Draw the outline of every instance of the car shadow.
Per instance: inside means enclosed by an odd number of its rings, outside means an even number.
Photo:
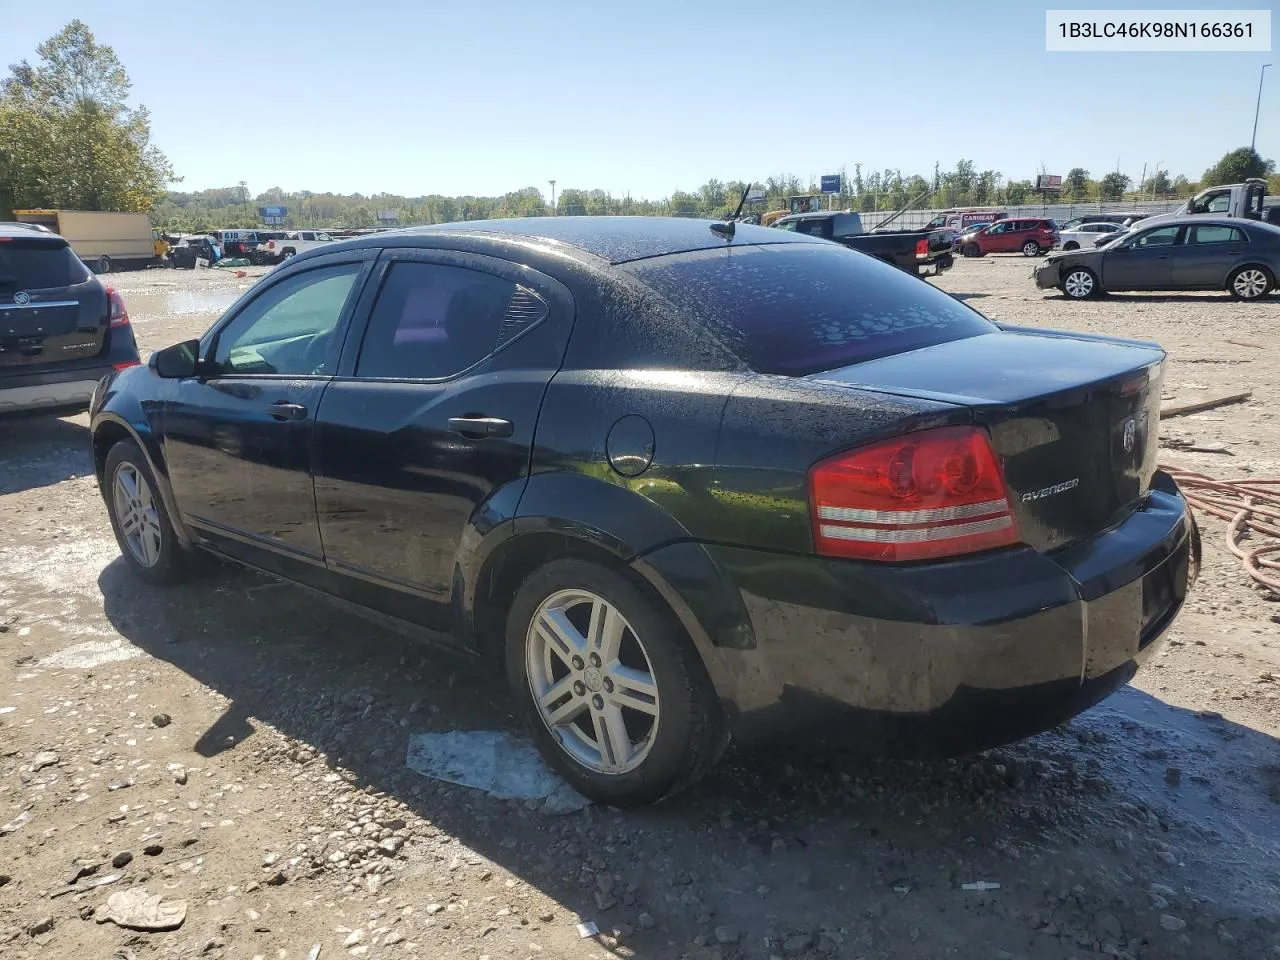
[[[1190,303],[1231,302],[1235,300],[1227,292],[1213,292],[1193,293],[1189,292],[1151,293],[1123,292],[1106,293],[1097,299],[1104,302],[1109,301],[1120,303]],[[1073,300],[1059,291],[1057,299]]]
[[[422,646],[285,584],[223,566],[180,588],[142,588],[117,558],[98,577],[107,618],[127,640],[229,700],[221,716],[190,743],[203,757],[238,749],[302,753],[303,768],[339,767],[353,784],[400,800],[440,831],[604,930],[645,913],[662,918],[659,930],[637,929],[626,941],[640,957],[677,956],[673,946],[726,925],[749,937],[782,937],[799,928],[817,933],[834,919],[850,955],[891,949],[913,935],[926,911],[935,946],[979,943],[1022,956],[1029,946],[1026,924],[982,924],[960,882],[1026,871],[1017,860],[1039,862],[1046,892],[1055,879],[1066,890],[1087,875],[1093,910],[1141,883],[1132,909],[1151,910],[1142,891],[1159,877],[1124,848],[1168,847],[1215,891],[1238,889],[1233,908],[1265,910],[1279,895],[1280,744],[1269,736],[1218,718],[1201,718],[1129,688],[1066,726],[1015,745],[951,761],[871,761],[846,751],[800,750],[797,745],[730,756],[702,783],[656,807],[622,812],[596,808],[561,817],[419,775],[404,765],[411,734],[457,730],[518,730],[502,679],[481,664]],[[1212,860],[1214,846],[1232,850],[1230,869]],[[1175,787],[1167,768],[1177,764],[1184,779]],[[1062,906],[1048,903],[1044,923]],[[273,730],[293,743],[277,747]]]
[[[83,414],[72,417],[30,414],[0,419],[0,495],[51,485],[66,480],[91,474],[93,470],[87,421],[87,416]]]

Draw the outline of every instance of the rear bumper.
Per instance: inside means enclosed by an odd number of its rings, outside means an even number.
[[[113,371],[113,367],[108,364],[89,368],[81,367],[69,370],[54,370],[38,373],[25,373],[19,377],[6,377],[0,374],[0,416],[37,411],[87,409],[98,382]]]
[[[1124,685],[1156,647],[1184,602],[1196,530],[1185,502],[1167,476],[1142,507],[1114,529],[1050,558],[1024,547],[941,564],[889,567],[736,548],[680,544],[664,548],[644,560],[660,573],[670,565],[677,588],[704,627],[714,652],[708,668],[740,740],[772,740],[806,728],[872,752],[894,754],[954,754],[1019,739],[1062,722]],[[690,548],[704,549],[717,581],[738,592],[736,597],[708,598],[708,590],[681,590],[678,581],[690,582]]]

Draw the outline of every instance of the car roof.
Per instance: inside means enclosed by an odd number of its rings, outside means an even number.
[[[0,237],[11,238],[20,238],[24,240],[41,240],[49,242],[53,246],[66,244],[65,239],[58,234],[19,223],[0,223]]]
[[[640,259],[738,244],[819,243],[818,239],[768,227],[737,223],[733,239],[729,240],[711,230],[712,220],[665,217],[555,216],[470,221],[408,228],[369,235],[344,242],[361,245],[394,246],[405,237],[451,235],[540,240],[575,249],[615,265]]]

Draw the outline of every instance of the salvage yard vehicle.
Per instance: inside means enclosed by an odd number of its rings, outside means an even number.
[[[96,280],[62,236],[21,226],[0,226],[0,415],[37,411],[66,413],[87,408],[96,383],[108,374],[139,364],[139,355],[123,300],[120,293]]]
[[[962,210],[958,209],[945,210],[928,222],[923,229],[928,230],[936,230],[945,229],[963,233],[971,231],[1001,219],[1006,219],[1008,214],[999,208],[975,208]]]
[[[1058,288],[1070,299],[1083,299],[1108,292],[1155,290],[1226,290],[1239,300],[1258,300],[1275,288],[1280,271],[1280,228],[1256,221],[1210,218],[1192,215],[1148,227],[1144,224],[1103,248],[1051,254],[1047,261],[1032,273],[1039,288]]]
[[[1118,689],[1159,646],[1193,579],[1194,522],[1174,482],[1155,467],[1164,352],[1154,343],[999,326],[950,296],[874,259],[802,233],[694,219],[547,217],[439,225],[353,239],[293,258],[248,291],[203,336],[156,352],[145,367],[116,373],[97,391],[90,421],[95,472],[125,564],[145,583],[168,585],[187,576],[192,552],[205,549],[395,619],[506,670],[513,698],[548,761],[584,795],[613,805],[654,802],[704,775],[731,738],[750,741],[839,731],[878,753],[957,753],[1018,738],[1058,724]]]
[[[156,263],[155,239],[148,216],[144,213],[42,209],[14,210],[16,220],[42,226],[65,239],[77,256],[96,273],[103,274],[116,270],[141,268]]]
[[[1167,223],[1184,217],[1201,215],[1259,220],[1280,226],[1280,206],[1265,206],[1265,199],[1268,185],[1267,181],[1259,178],[1251,178],[1241,183],[1216,186],[1202,190],[1171,213],[1144,219],[1142,226],[1150,226],[1159,223]]]
[[[831,240],[917,275],[930,271],[938,275],[954,264],[950,238],[928,231],[887,231],[865,232],[859,213],[852,212],[821,212],[794,216],[785,216],[772,224],[773,228],[800,233]]]
[[[1059,234],[1061,248],[1066,251],[1095,246],[1100,237],[1115,233],[1123,232],[1127,229],[1120,224],[1108,222],[1082,223],[1073,229],[1060,229]]]
[[[1150,216],[1150,214],[1139,212],[1120,212],[1112,213],[1088,214],[1072,218],[1059,225],[1059,230],[1063,232],[1076,229],[1084,224],[1103,223],[1109,223],[1127,227]]]
[[[305,230],[288,232],[278,239],[273,236],[257,246],[251,259],[256,263],[278,263],[289,259],[299,254],[313,250],[335,241],[327,232]]]
[[[956,240],[956,247],[964,256],[975,257],[1001,252],[1019,252],[1028,257],[1038,256],[1052,249],[1059,241],[1059,232],[1055,221],[1047,218],[1012,218],[997,221],[980,230],[965,234]]]

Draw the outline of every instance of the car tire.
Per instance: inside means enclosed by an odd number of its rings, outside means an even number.
[[[111,259],[105,255],[101,255],[95,262],[94,272],[98,274],[108,274],[112,271],[113,267]]]
[[[695,648],[671,610],[641,584],[604,565],[583,559],[565,558],[552,561],[531,574],[518,589],[507,617],[505,646],[508,679],[514,698],[538,747],[553,768],[581,794],[604,805],[633,806],[655,802],[697,781],[712,767],[726,743],[723,720],[714,692]]]
[[[1063,278],[1061,288],[1065,296],[1071,299],[1082,300],[1095,296],[1100,292],[1097,278],[1093,272],[1083,267],[1075,267],[1068,270],[1067,274]]]
[[[1025,257],[1035,257],[1041,254],[1042,249],[1038,242],[1031,240],[1023,244],[1021,251]]]
[[[1074,241],[1069,241],[1068,243],[1064,244],[1063,249],[1065,251],[1070,251],[1079,249],[1079,243]]]
[[[296,255],[295,251],[291,250],[286,250],[282,252],[280,258],[280,262],[284,262],[292,258]]]
[[[138,578],[153,585],[170,585],[187,579],[189,575],[188,559],[173,529],[154,477],[140,448],[131,440],[117,442],[108,452],[103,475],[103,492],[111,525],[125,562]]]
[[[981,256],[981,251],[976,243],[969,243],[964,245],[961,251],[962,254],[967,257],[977,257]]]
[[[1227,287],[1232,296],[1239,300],[1248,301],[1258,300],[1266,296],[1275,286],[1275,280],[1268,269],[1256,263],[1240,267],[1233,271],[1228,280]]]

